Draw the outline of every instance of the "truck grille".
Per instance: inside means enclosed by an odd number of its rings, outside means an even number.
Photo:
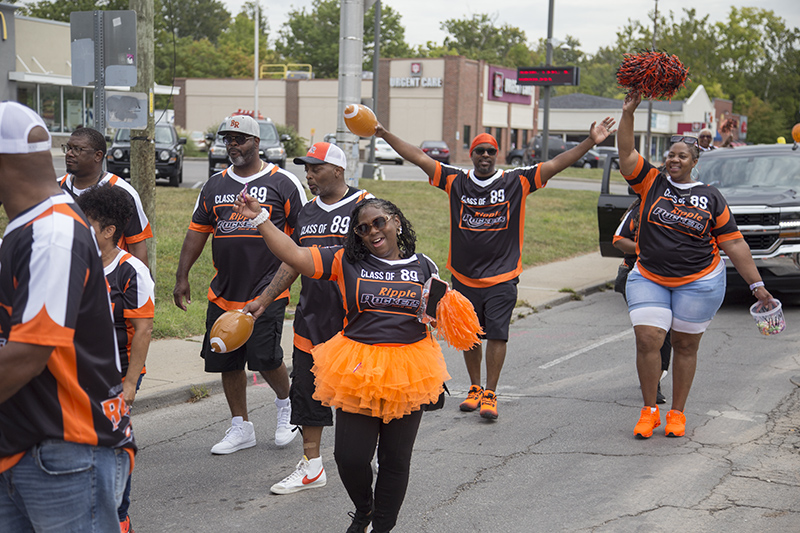
[[[757,234],[755,235],[744,235],[745,240],[752,251],[762,251],[770,249],[778,239],[778,234]]]
[[[737,226],[748,226],[752,225],[765,226],[778,226],[780,218],[780,213],[739,213],[734,215]]]

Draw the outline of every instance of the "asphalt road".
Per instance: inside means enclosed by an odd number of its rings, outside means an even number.
[[[513,325],[499,393],[499,420],[493,423],[457,409],[468,383],[461,354],[445,349],[453,394],[443,410],[425,414],[416,443],[408,493],[395,531],[432,533],[589,531],[598,532],[686,531],[797,532],[800,513],[800,389],[789,380],[800,373],[800,301],[785,299],[787,330],[775,337],[761,337],[747,311],[749,300],[726,302],[701,342],[697,374],[687,408],[687,437],[668,440],[660,427],[650,440],[634,440],[632,433],[642,403],[634,366],[634,340],[621,295],[606,291],[519,319]],[[227,456],[212,456],[208,451],[229,425],[229,412],[222,395],[133,416],[139,448],[134,475],[131,514],[136,533],[265,531],[270,533],[346,531],[352,508],[338,475],[333,456],[333,429],[323,433],[323,460],[327,470],[327,487],[285,496],[270,495],[269,486],[290,473],[303,452],[299,439],[282,449],[271,441],[276,418],[272,392],[262,385],[248,387],[249,405],[258,440],[256,447]],[[670,397],[670,376],[663,381],[664,392]]]

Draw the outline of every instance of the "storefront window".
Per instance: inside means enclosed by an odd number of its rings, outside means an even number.
[[[39,112],[48,128],[52,132],[58,132],[62,131],[61,116],[61,88],[57,86],[40,85],[40,102],[41,106]]]
[[[72,132],[79,126],[83,125],[84,118],[83,97],[83,89],[74,87],[63,87],[65,113],[64,111],[64,131],[68,132]]]
[[[37,110],[36,97],[36,85],[28,83],[17,83],[17,101],[29,107],[35,111]]]

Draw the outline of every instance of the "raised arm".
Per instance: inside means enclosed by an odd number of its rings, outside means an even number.
[[[577,146],[556,156],[551,160],[544,162],[540,165],[540,177],[543,185],[551,178],[563,170],[571,166],[597,144],[602,143],[612,132],[615,121],[612,117],[606,117],[598,126],[594,121],[590,127],[589,136],[585,139]]]
[[[315,271],[314,259],[309,248],[298,246],[289,236],[279,229],[268,219],[258,224],[257,229],[272,252],[276,257],[301,274],[312,278]],[[262,208],[257,199],[249,195],[245,194],[243,199],[242,195],[237,196],[234,206],[234,211],[248,219],[253,219],[262,214]]]
[[[436,161],[431,158],[418,147],[404,141],[384,128],[382,124],[378,123],[376,129],[375,135],[387,141],[401,157],[419,167],[427,174],[429,178],[433,177],[436,171]]]
[[[635,149],[634,126],[634,115],[637,108],[641,101],[641,96],[637,93],[627,95],[624,102],[622,115],[620,119],[617,140],[619,156],[619,164],[620,170],[623,175],[629,175],[634,172],[639,156],[639,152]]]

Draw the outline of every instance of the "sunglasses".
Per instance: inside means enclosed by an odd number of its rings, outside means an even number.
[[[235,142],[236,144],[240,146],[246,143],[251,137],[244,135],[227,135],[222,138],[223,142],[226,146],[231,144]]]
[[[383,215],[374,219],[371,223],[363,223],[358,225],[354,227],[354,233],[360,237],[366,237],[370,232],[372,228],[374,228],[379,231],[383,229],[386,225],[388,221],[391,217],[387,215]]]
[[[673,135],[670,139],[670,143],[672,144],[680,142],[683,142],[688,145],[695,145],[698,143],[698,139],[696,137],[690,136]]]
[[[491,156],[496,155],[497,153],[497,149],[493,148],[483,148],[479,147],[474,149],[473,152],[480,156],[484,155],[484,153],[486,153]]]

